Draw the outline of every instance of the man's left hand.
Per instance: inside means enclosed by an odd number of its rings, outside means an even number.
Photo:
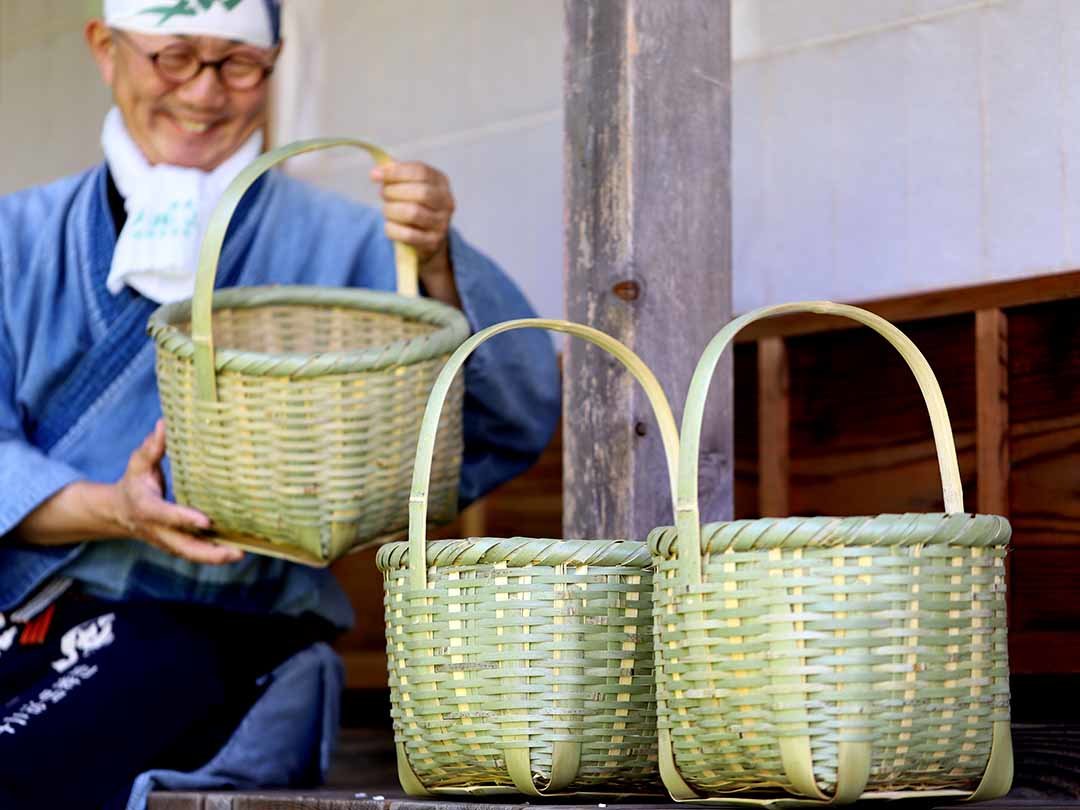
[[[376,167],[371,174],[372,180],[381,184],[386,235],[391,239],[413,246],[417,251],[420,263],[420,279],[433,297],[457,299],[449,258],[448,239],[451,218],[456,207],[448,178],[440,171],[422,162],[395,162]],[[450,296],[440,294],[450,291]]]

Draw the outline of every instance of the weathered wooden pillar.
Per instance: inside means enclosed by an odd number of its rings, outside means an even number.
[[[680,420],[691,372],[706,342],[731,316],[730,117],[730,0],[565,0],[564,104],[565,108],[565,268],[568,318],[608,331],[639,353],[658,375]],[[593,347],[569,339],[565,367],[564,529],[567,537],[643,537],[654,526],[672,523],[663,452],[647,399],[620,364]],[[710,519],[730,518],[732,508],[732,450],[731,356],[718,372],[702,446],[702,515]]]

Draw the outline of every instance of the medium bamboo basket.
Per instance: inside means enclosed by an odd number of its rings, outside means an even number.
[[[156,368],[176,498],[211,517],[215,539],[253,551],[321,567],[360,546],[401,535],[409,521],[405,506],[421,408],[443,363],[470,332],[464,316],[453,308],[417,295],[417,256],[410,246],[395,244],[399,294],[357,289],[298,286],[248,287],[213,292],[218,261],[230,219],[247,188],[269,168],[295,154],[344,145],[362,148],[382,164],[392,159],[377,146],[349,139],[317,139],[284,146],[259,157],[231,183],[214,213],[203,242],[193,300],[161,306],[150,318],[149,329],[157,344]],[[435,457],[430,496],[433,521],[450,520],[456,514],[462,441],[462,387],[451,389]]]
[[[540,327],[581,337],[603,348],[624,363],[646,391],[659,424],[672,477],[678,441],[671,409],[653,373],[627,347],[596,329],[555,320],[529,319],[500,323],[475,334],[453,354],[437,380],[426,409],[417,450],[410,510],[409,541],[383,546],[375,560],[384,577],[388,664],[399,778],[410,796],[501,793],[553,796],[581,793],[662,793],[657,772],[651,602],[651,562],[645,543],[622,540],[576,540],[472,538],[424,542],[431,456],[439,416],[447,390],[466,357],[484,340],[510,329]]]
[[[675,527],[655,529],[648,539],[655,562],[658,718],[661,775],[676,801],[792,807],[850,803],[858,799],[937,798],[989,799],[1008,793],[1012,777],[1005,605],[1004,560],[1011,527],[1003,517],[965,514],[951,426],[938,383],[922,354],[901,331],[878,316],[854,307],[815,302],[763,308],[735,319],[710,342],[694,373],[683,420]],[[878,331],[900,352],[915,374],[930,413],[944,492],[945,513],[852,517],[769,518],[699,525],[697,484],[698,454],[705,398],[720,355],[742,326],[765,317],[803,311],[847,317]]]

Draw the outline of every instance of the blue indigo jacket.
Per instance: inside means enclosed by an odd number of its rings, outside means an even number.
[[[67,484],[82,479],[112,483],[122,475],[130,455],[150,431],[161,414],[154,373],[154,347],[144,328],[155,305],[129,288],[114,296],[104,287],[116,238],[107,198],[107,171],[104,164],[82,174],[0,199],[0,610],[11,609],[53,573],[74,577],[95,595],[111,599],[151,598],[211,603],[239,610],[318,613],[343,628],[352,622],[350,606],[329,572],[251,554],[238,563],[217,567],[188,563],[141,542],[118,540],[57,547],[19,545],[8,534],[28,513]],[[271,171],[254,185],[233,217],[219,268],[217,286],[302,283],[392,290],[396,284],[392,244],[386,239],[379,212]],[[473,354],[465,370],[464,452],[460,496],[465,504],[528,467],[549,440],[559,414],[559,386],[551,339],[539,330],[517,330],[488,341]],[[520,291],[498,267],[454,232],[450,239],[451,258],[464,311],[473,331],[503,320],[534,315]]]

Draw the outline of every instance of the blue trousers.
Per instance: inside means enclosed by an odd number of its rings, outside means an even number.
[[[330,635],[320,622],[230,613],[205,607],[154,602],[109,602],[86,596],[73,588],[26,624],[16,624],[7,618],[0,627],[0,806],[3,810],[108,809],[124,808],[134,776],[152,768],[194,770],[211,760],[261,693],[260,677],[303,648]]]

